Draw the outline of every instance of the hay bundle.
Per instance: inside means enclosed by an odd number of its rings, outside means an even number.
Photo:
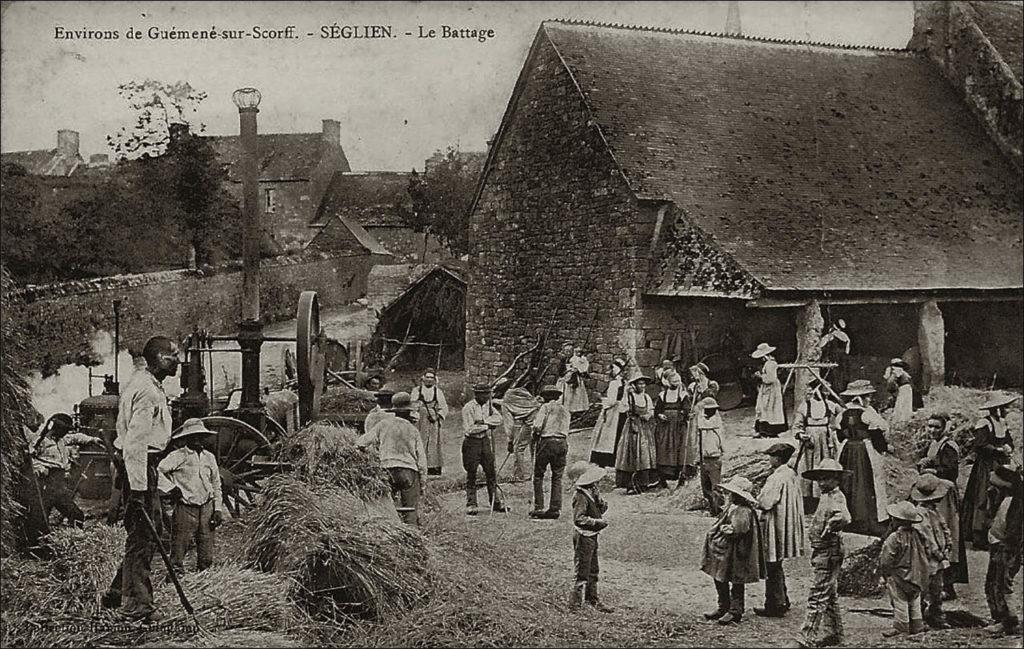
[[[865,546],[849,553],[845,558],[842,565],[838,581],[838,594],[864,597],[874,597],[882,594],[883,589],[880,583],[880,576],[877,571],[882,542],[879,538]]]
[[[242,554],[249,565],[288,576],[293,583],[290,596],[313,619],[339,625],[356,618],[376,619],[386,612],[409,607],[426,593],[426,546],[419,532],[398,522],[391,500],[367,502],[350,493],[327,484],[308,484],[289,476],[272,477],[266,486],[263,499],[250,518]]]
[[[887,437],[894,453],[906,461],[915,461],[925,453],[930,442],[925,426],[928,418],[935,414],[943,414],[949,417],[948,429],[965,456],[973,440],[973,424],[984,414],[978,409],[994,392],[969,388],[943,386],[933,388],[924,400],[924,407],[914,413],[908,421],[892,425]],[[1007,420],[1016,448],[1020,448],[1022,431],[1021,400],[1009,405]]]
[[[285,440],[276,459],[290,464],[295,475],[304,481],[314,484],[326,484],[342,488],[366,500],[376,500],[390,493],[389,476],[374,454],[355,445],[356,435],[352,429],[324,423],[312,423]]]
[[[120,564],[127,535],[123,527],[114,527],[103,524],[96,524],[84,529],[64,528],[55,531],[47,537],[47,544],[53,551],[52,573],[61,584],[62,590],[70,600],[77,597],[82,598],[79,610],[84,613],[99,609],[99,600],[110,584]]]
[[[724,457],[722,471],[722,482],[727,481],[736,474],[750,479],[755,488],[755,493],[759,492],[772,471],[769,458],[765,453],[742,453],[735,455],[728,455]],[[690,511],[695,510],[705,509],[707,504],[703,496],[699,477],[695,477],[686,482],[682,487],[667,493],[668,503],[673,506]]]
[[[321,397],[320,407],[322,412],[337,413],[368,413],[377,406],[376,398],[373,392],[366,390],[331,386]]]

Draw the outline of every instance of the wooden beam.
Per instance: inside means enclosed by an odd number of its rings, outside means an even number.
[[[931,301],[942,303],[951,302],[994,302],[1021,301],[1024,297],[1020,295],[958,296],[953,295],[940,297],[915,295],[911,296],[882,296],[821,298],[817,299],[820,304],[835,305],[890,304],[920,304]],[[804,307],[811,303],[812,299],[780,298],[760,298],[746,302],[745,307],[750,308],[787,308]]]

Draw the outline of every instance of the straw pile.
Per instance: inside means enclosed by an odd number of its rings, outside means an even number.
[[[934,414],[943,414],[949,417],[948,429],[964,455],[969,451],[973,437],[973,425],[984,413],[978,408],[994,394],[1011,394],[969,388],[944,386],[933,388],[924,399],[924,407],[914,413],[909,421],[893,425],[888,434],[888,440],[894,453],[906,461],[914,462],[925,453],[930,442],[925,426],[928,418]],[[1015,448],[1020,448],[1022,431],[1021,400],[1019,399],[1008,407],[1007,422],[1015,443]]]
[[[882,542],[879,538],[867,545],[847,554],[842,565],[838,581],[838,594],[864,597],[874,597],[882,594],[883,590],[877,568]]]
[[[16,327],[12,315],[14,311],[10,303],[10,293],[15,287],[6,269],[0,265],[0,337],[3,341],[3,352],[0,356],[0,412],[4,413],[0,421],[0,556],[7,556],[14,550],[24,508],[17,497],[21,465],[27,445],[22,427],[27,424],[34,410],[30,404],[28,387],[24,379],[26,369],[21,361],[25,333]]]
[[[320,404],[321,412],[334,413],[369,413],[377,404],[376,398],[373,392],[367,390],[355,389],[342,386],[338,387],[331,386],[322,396]]]
[[[722,481],[724,482],[737,475],[748,478],[753,484],[755,489],[754,494],[760,491],[772,470],[768,456],[763,453],[745,453],[724,456],[722,471]],[[695,476],[679,488],[665,493],[670,505],[687,510],[696,510],[705,509],[707,505],[702,493],[700,479]]]
[[[391,501],[368,502],[345,490],[325,483],[309,484],[287,474],[271,477],[266,485],[261,503],[251,514],[242,553],[247,565],[286,576],[292,583],[288,596],[315,620],[340,627],[355,618],[375,619],[386,613],[406,608],[422,598],[426,590],[426,545],[417,531],[398,522]]]
[[[365,500],[375,500],[390,494],[390,486],[388,474],[380,465],[378,458],[366,450],[358,448],[355,444],[356,434],[352,429],[323,423],[313,423],[285,439],[277,457],[278,461],[290,463],[294,476],[311,484],[324,484],[342,488]]]

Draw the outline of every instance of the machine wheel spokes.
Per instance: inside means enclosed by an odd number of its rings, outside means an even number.
[[[273,446],[264,434],[246,422],[233,417],[219,415],[202,418],[207,428],[217,433],[216,454],[222,480],[224,502],[233,516],[241,515],[243,508],[253,507],[253,495],[261,492],[260,482],[266,474],[257,464],[261,460],[268,460],[273,455]]]

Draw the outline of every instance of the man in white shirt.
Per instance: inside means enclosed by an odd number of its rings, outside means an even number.
[[[531,519],[555,519],[559,518],[562,499],[562,478],[566,464],[571,414],[568,408],[559,401],[563,393],[556,385],[545,385],[539,394],[546,401],[539,409],[532,424],[533,432],[537,439],[533,479],[534,493],[534,509],[528,514]],[[545,472],[549,465],[551,470],[551,485],[549,509],[544,510],[544,493],[543,484]]]
[[[73,433],[73,419],[65,413],[53,414],[35,433],[28,436],[29,450],[35,475],[39,486],[38,503],[32,502],[32,510],[41,507],[41,514],[29,517],[33,520],[48,521],[50,512],[54,507],[66,518],[69,524],[80,527],[84,519],[84,514],[74,501],[74,493],[68,487],[66,480],[79,444],[102,444],[102,439],[79,433]],[[37,536],[36,530],[32,530],[29,538]],[[46,529],[39,529],[42,534]],[[36,545],[33,538],[31,544]]]
[[[211,566],[213,562],[215,540],[214,531],[223,521],[222,482],[216,458],[205,446],[207,439],[216,433],[207,429],[201,419],[187,419],[182,426],[171,438],[171,444],[177,447],[158,464],[158,488],[161,494],[166,494],[173,503],[173,524],[171,554],[172,563],[179,574],[184,574],[184,557],[190,545],[195,542],[197,554],[197,571],[202,571]]]
[[[161,384],[165,378],[176,375],[180,361],[178,345],[168,337],[156,336],[148,340],[143,351],[146,367],[135,372],[120,395],[114,447],[117,451],[118,477],[126,502],[124,523],[127,534],[124,559],[102,601],[103,607],[112,608],[122,606],[125,617],[151,622],[160,622],[164,616],[156,609],[150,577],[152,558],[159,540],[152,532],[146,518],[150,519],[159,535],[161,527],[161,513],[157,487],[157,462],[169,442],[172,424],[167,398]]]
[[[381,465],[389,474],[393,494],[399,495],[401,517],[404,522],[413,525],[419,525],[418,510],[419,496],[423,493],[427,477],[427,456],[419,430],[411,421],[413,412],[411,395],[406,392],[398,392],[392,397],[391,410],[394,415],[381,420],[356,440],[356,445],[362,447],[377,445]]]
[[[494,511],[505,512],[510,510],[501,501],[497,494],[497,485],[493,443],[493,429],[502,424],[501,415],[491,402],[492,389],[490,385],[479,384],[473,387],[474,400],[464,404],[462,411],[462,418],[464,438],[462,448],[463,466],[466,472],[466,491],[467,497],[466,514],[472,516],[477,514],[477,490],[476,479],[478,467],[482,467],[486,478],[488,495]]]

